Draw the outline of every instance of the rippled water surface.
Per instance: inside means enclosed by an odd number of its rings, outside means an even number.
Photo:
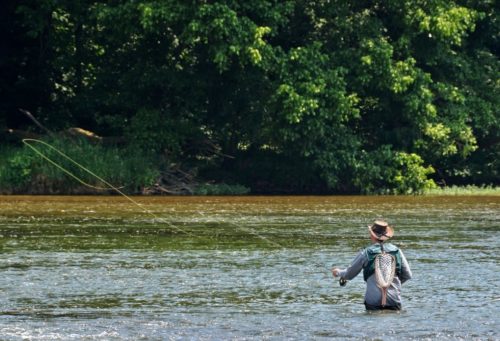
[[[500,316],[500,197],[145,197],[135,198],[140,207],[122,197],[44,197],[0,196],[0,340],[130,340],[201,339],[205,340],[238,339],[361,339],[498,340]],[[343,287],[334,282],[328,270],[332,265],[347,266],[358,251],[369,243],[366,225],[379,216],[395,224],[394,243],[402,247],[415,277],[403,287],[404,310],[400,313],[366,313],[363,304],[364,283],[361,275]]]

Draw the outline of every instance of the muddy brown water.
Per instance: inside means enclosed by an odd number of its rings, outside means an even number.
[[[122,197],[48,196],[0,196],[0,340],[169,340],[192,339],[215,340],[237,339],[250,340],[362,339],[499,340],[500,307],[500,196],[402,197],[339,196],[309,197],[135,197],[140,207]],[[389,220],[395,227],[394,243],[403,248],[415,277],[403,286],[403,312],[367,314],[363,305],[364,282],[361,274],[342,288],[333,280],[328,270],[332,265],[347,266],[359,250],[369,244],[366,225],[379,216]]]

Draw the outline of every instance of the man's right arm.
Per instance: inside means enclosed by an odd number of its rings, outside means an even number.
[[[347,268],[343,270],[339,270],[338,273],[339,276],[347,280],[350,280],[357,276],[361,271],[367,259],[366,254],[363,250],[358,253],[358,254],[352,262],[350,266]]]

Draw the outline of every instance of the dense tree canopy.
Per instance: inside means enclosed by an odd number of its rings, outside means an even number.
[[[292,0],[151,1],[141,0],[92,1],[88,0],[6,0],[1,16],[2,33],[0,125],[1,129],[28,129],[32,124],[17,108],[27,109],[52,130],[81,127],[103,136],[120,136],[126,144],[159,158],[158,168],[181,163],[199,170],[199,175],[207,179],[245,184],[256,191],[367,193],[413,193],[436,183],[459,184],[499,184],[499,32],[498,3],[492,0],[388,0],[384,1]]]

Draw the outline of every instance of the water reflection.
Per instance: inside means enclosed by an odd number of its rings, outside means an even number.
[[[119,197],[0,197],[0,334],[3,339],[133,339],[200,338],[215,340],[236,338],[305,339],[325,338],[342,339],[494,339],[499,337],[497,324],[500,275],[499,255],[500,219],[500,198],[496,197],[226,197],[136,198],[162,220],[157,221]],[[403,289],[404,311],[399,314],[367,314],[362,304],[364,285],[361,275],[342,288],[330,276],[328,269],[332,264],[347,265],[358,250],[368,243],[366,225],[375,217],[384,217],[396,225],[395,242],[403,247],[415,276]],[[171,223],[188,233],[171,228]]]

